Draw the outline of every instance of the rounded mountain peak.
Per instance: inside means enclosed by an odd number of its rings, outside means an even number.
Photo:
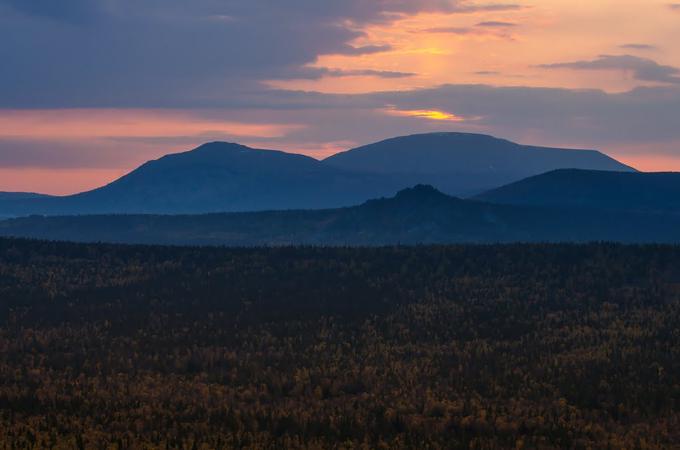
[[[452,197],[440,191],[431,185],[423,184],[418,184],[413,187],[404,189],[398,192],[397,193],[392,200],[397,203],[414,205],[414,206],[434,203],[447,202],[454,200],[459,200],[455,197]]]
[[[443,197],[449,197],[431,185],[422,184],[418,184],[411,188],[407,188],[400,191],[396,194],[396,198],[420,198]]]
[[[241,144],[229,142],[221,141],[213,141],[201,145],[193,150],[189,151],[188,153],[198,152],[227,151],[247,151],[252,149],[248,147]]]

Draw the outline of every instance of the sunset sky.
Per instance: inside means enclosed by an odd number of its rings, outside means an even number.
[[[0,190],[68,194],[107,183],[147,160],[214,140],[233,141],[261,148],[283,149],[320,158],[341,150],[392,136],[431,131],[465,131],[487,133],[529,144],[599,149],[642,170],[680,170],[680,4],[661,0],[510,0],[497,2],[449,0],[0,0]]]

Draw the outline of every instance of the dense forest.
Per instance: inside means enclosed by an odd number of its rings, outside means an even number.
[[[627,449],[679,448],[680,438],[680,246],[573,245],[519,245],[346,248],[289,247],[244,249],[156,247],[57,243],[0,239],[0,449],[321,449],[451,448],[471,449],[596,448]]]

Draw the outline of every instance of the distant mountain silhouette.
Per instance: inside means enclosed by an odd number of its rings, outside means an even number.
[[[252,149],[238,144],[216,142],[203,145],[191,151],[169,155],[147,163],[119,179],[103,187],[79,194],[61,197],[17,198],[5,201],[0,197],[0,216],[91,214],[183,214],[271,210],[332,208],[357,204],[366,200],[391,194],[406,186],[422,183],[433,185],[447,193],[460,195],[475,192],[557,167],[609,168],[615,170],[633,170],[600,153],[592,151],[575,151],[526,147],[487,136],[456,133],[438,133],[397,138],[346,152],[321,161],[306,156],[271,150]]]
[[[577,170],[558,170],[526,179],[489,191],[476,197],[480,200],[504,204],[543,206],[572,207],[649,212],[680,212],[680,173],[630,173]]]
[[[51,196],[42,194],[22,192],[0,192],[0,218],[12,217],[16,215],[16,211],[21,210],[25,207],[26,200],[27,201],[31,202],[36,200],[53,198]]]
[[[188,213],[230,211],[249,211],[273,209],[318,208],[343,206],[365,200],[365,195],[385,192],[367,176],[327,167],[310,157],[271,150],[252,149],[238,144],[214,142],[185,153],[169,155],[143,165],[138,169],[105,187],[79,195],[97,205],[104,205],[106,211],[176,213]]]
[[[417,186],[400,192],[394,197],[368,201],[359,206],[335,209],[167,216],[151,215],[110,215],[51,217],[37,216],[0,221],[0,236],[9,236],[72,241],[188,245],[222,245],[237,246],[306,244],[319,245],[374,245],[448,243],[543,242],[571,242],[602,241],[680,243],[680,215],[666,214],[595,211],[499,205],[450,197],[429,186]]]
[[[5,200],[20,200],[32,198],[46,198],[53,197],[48,195],[36,193],[22,192],[0,192],[0,201]]]
[[[466,196],[521,179],[556,169],[569,168],[631,172],[635,170],[602,153],[592,150],[570,150],[520,145],[509,141],[486,135],[463,133],[431,133],[392,138],[334,155],[324,160],[326,164],[347,170],[396,176],[406,185],[421,183],[431,184],[449,194]]]
[[[137,169],[110,184],[94,190],[70,196],[44,199],[27,199],[11,211],[14,215],[36,214],[159,213],[200,213],[230,211],[252,211],[256,210],[335,207],[355,204],[373,196],[386,194],[400,187],[364,174],[357,174],[327,166],[310,157],[271,150],[252,149],[238,144],[213,142],[184,153],[173,154],[145,163]]]

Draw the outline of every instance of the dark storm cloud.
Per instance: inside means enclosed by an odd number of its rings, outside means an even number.
[[[360,30],[365,24],[388,22],[403,15],[421,12],[440,12],[453,13],[485,10],[500,11],[518,9],[514,4],[472,5],[464,0],[191,0],[0,0],[0,56],[4,67],[12,69],[0,71],[0,107],[158,107],[199,105],[215,96],[224,97],[245,91],[261,89],[259,81],[285,78],[286,74],[315,61],[322,54],[364,55],[392,50],[379,41],[359,48],[350,43],[362,34]],[[375,76],[396,76],[374,73]]]
[[[88,106],[162,106],[168,103],[191,104],[193,99],[255,87],[258,79],[275,77],[292,68],[312,62],[320,54],[341,50],[360,33],[323,21],[310,19],[304,27],[290,17],[275,17],[266,12],[250,17],[234,15],[234,8],[212,6],[213,2],[198,0],[189,12],[167,6],[160,11],[153,10],[151,0],[144,0],[134,13],[121,13],[120,9],[94,15],[84,23],[74,24],[45,19],[43,14],[30,15],[9,13],[0,17],[0,52],[5,66],[13,69],[0,71],[0,85],[13,88],[0,90],[0,105],[7,107],[41,106],[52,107],[79,105]]]
[[[673,84],[680,84],[680,69],[670,66],[660,64],[650,59],[629,55],[601,55],[597,59],[586,61],[580,61],[539,65],[539,67],[550,69],[596,70],[620,70],[632,73],[635,79],[642,81],[648,81]]]

